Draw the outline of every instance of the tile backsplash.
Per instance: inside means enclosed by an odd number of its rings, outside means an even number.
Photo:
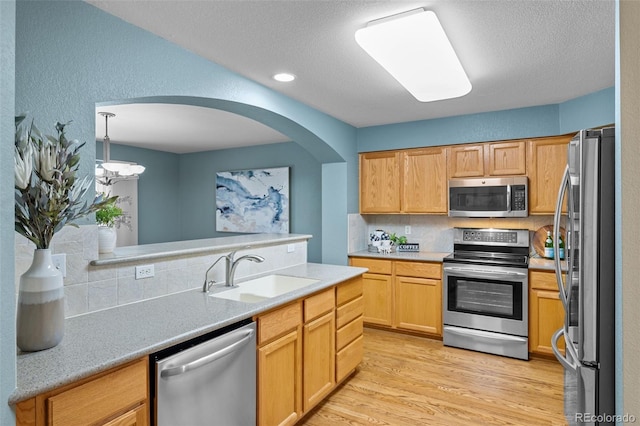
[[[56,234],[52,241],[51,248],[53,253],[66,253],[65,302],[65,316],[69,317],[174,293],[202,287],[206,271],[217,258],[228,253],[201,254],[166,257],[152,260],[123,263],[115,265],[95,266],[90,265],[90,261],[98,258],[98,225],[87,225],[76,228],[68,226]],[[307,241],[293,243],[295,247],[294,252],[289,252],[286,244],[255,248],[250,252],[265,257],[264,263],[244,262],[239,264],[236,273],[237,278],[246,277],[307,262]],[[20,275],[28,269],[32,262],[35,245],[19,234],[15,232],[15,282],[17,295]],[[135,280],[135,266],[154,264],[154,277]],[[220,282],[224,282],[224,266],[222,262],[209,272],[208,278]]]
[[[527,229],[533,232],[543,226],[553,224],[553,216],[530,216],[526,218],[493,218],[489,219],[465,218],[455,218],[446,216],[426,215],[371,215],[349,214],[349,251],[353,252],[367,249],[369,234],[379,229],[399,235],[406,235],[409,242],[420,243],[420,251],[441,252],[451,252],[453,248],[453,227],[484,228],[502,228]],[[411,233],[407,235],[405,229],[409,225],[411,229]]]

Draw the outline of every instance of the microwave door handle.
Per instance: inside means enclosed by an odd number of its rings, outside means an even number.
[[[553,228],[554,234],[554,254],[558,253],[559,244],[557,236],[559,235],[561,213],[564,196],[568,189],[569,179],[569,168],[567,164],[564,172],[558,194],[555,211]],[[554,264],[558,288],[561,301],[566,311],[567,308],[567,295],[563,283],[560,256],[554,255]]]
[[[511,185],[508,184],[507,187],[507,211],[510,212],[511,212]]]

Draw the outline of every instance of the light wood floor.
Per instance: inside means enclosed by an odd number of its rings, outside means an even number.
[[[563,415],[563,373],[561,365],[554,360],[534,359],[525,361],[442,346],[442,341],[433,340],[369,328],[365,328],[364,357],[359,370],[300,422],[306,426],[343,425],[444,425],[448,426],[467,425],[566,425]]]

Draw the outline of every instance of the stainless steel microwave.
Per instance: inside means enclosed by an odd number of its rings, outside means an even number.
[[[450,179],[448,183],[449,198],[448,203],[448,215],[455,217],[528,217],[528,178],[523,176],[517,177],[489,178],[474,178]]]

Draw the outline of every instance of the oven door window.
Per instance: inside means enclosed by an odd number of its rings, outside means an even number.
[[[523,301],[522,288],[522,283],[509,281],[487,280],[476,278],[449,277],[448,288],[448,310],[454,312],[477,314],[494,317],[518,320],[522,320],[523,312],[522,305]]]
[[[490,186],[486,187],[450,187],[450,210],[457,211],[476,211],[480,212],[487,211],[508,211],[508,207],[507,186]]]

